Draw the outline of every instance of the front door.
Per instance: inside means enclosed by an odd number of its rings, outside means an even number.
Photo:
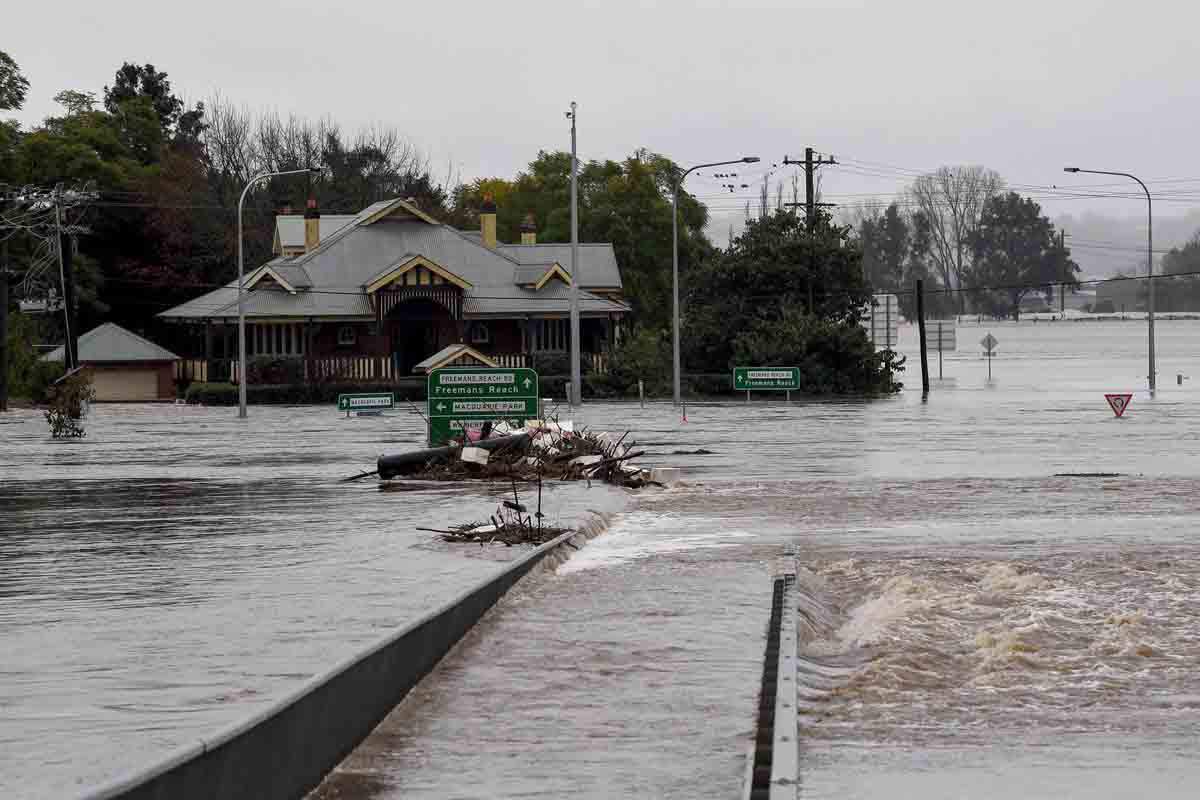
[[[407,377],[412,375],[415,366],[439,350],[436,326],[429,321],[405,320],[394,323],[391,328],[391,349],[393,362],[398,377]]]

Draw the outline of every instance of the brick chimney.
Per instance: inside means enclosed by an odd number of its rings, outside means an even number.
[[[532,211],[526,214],[520,226],[521,236],[521,245],[532,245],[536,244],[536,225],[534,215]]]
[[[320,226],[320,213],[315,196],[310,195],[307,201],[307,205],[304,216],[305,240],[305,253],[313,251],[319,245],[320,241],[319,224]]]
[[[484,245],[493,249],[497,246],[497,208],[491,194],[485,194],[480,211],[481,239]]]

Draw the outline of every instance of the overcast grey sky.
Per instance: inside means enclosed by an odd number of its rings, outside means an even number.
[[[943,2],[939,0],[746,3],[718,2],[387,2],[307,3],[215,0],[199,3],[130,0],[25,4],[6,12],[2,48],[13,56],[33,85],[22,119],[31,124],[56,110],[50,98],[62,88],[99,90],[125,59],[167,70],[177,92],[195,101],[218,91],[234,102],[312,117],[328,114],[349,128],[378,121],[396,126],[430,155],[440,174],[451,160],[464,176],[512,176],[542,149],[570,147],[564,111],[571,100],[579,102],[579,150],[583,158],[621,158],[643,145],[685,164],[758,154],[763,168],[741,172],[738,183],[756,184],[770,166],[810,145],[843,163],[823,171],[825,198],[842,204],[899,193],[916,173],[945,164],[979,163],[999,171],[1012,186],[1037,198],[1048,214],[1089,231],[1113,230],[1107,240],[1136,244],[1146,203],[1128,199],[1055,197],[1051,185],[1074,188],[1111,180],[1063,175],[1064,164],[1134,172],[1151,182],[1167,245],[1168,218],[1200,208],[1200,164],[1196,164],[1200,114],[1195,4],[1180,2]],[[718,241],[755,191],[722,192],[719,178],[689,177],[688,188],[710,203]],[[1199,217],[1179,225],[1178,240],[1200,224]],[[1118,219],[1083,225],[1086,213]],[[1123,260],[1124,250],[1102,254]],[[790,179],[782,168],[771,179]]]

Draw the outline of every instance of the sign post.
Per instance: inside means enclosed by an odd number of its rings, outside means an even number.
[[[989,332],[980,342],[985,349],[988,360],[988,381],[992,379],[991,361],[995,348],[999,343],[997,339]]]
[[[472,368],[446,368],[431,371],[428,377],[427,393],[430,447],[445,444],[457,436],[465,436],[469,429],[482,427],[485,421],[505,421],[517,426],[539,417],[539,390],[538,375],[534,370],[525,368],[478,369]]]
[[[932,346],[936,347],[939,357],[939,380],[943,380],[943,351],[956,351],[956,329],[954,320],[931,320],[926,323]]]
[[[393,410],[395,406],[393,392],[383,393],[349,394],[338,394],[337,409],[346,413],[348,419],[352,412],[358,415],[376,415],[385,410]]]
[[[763,368],[745,367],[736,367],[733,372],[733,386],[736,391],[746,391],[746,402],[750,402],[750,391],[783,391],[787,393],[787,398],[790,403],[790,393],[800,389],[799,376],[799,367],[767,367]]]

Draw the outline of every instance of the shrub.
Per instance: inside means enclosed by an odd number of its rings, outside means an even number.
[[[48,399],[50,407],[43,412],[54,438],[81,438],[86,435],[81,421],[87,410],[87,405],[95,396],[90,374],[86,369],[78,369],[50,386]]]
[[[248,360],[248,367],[249,385],[262,384],[278,385],[303,383],[305,379],[305,368],[304,359],[299,357],[269,356],[260,356]]]

